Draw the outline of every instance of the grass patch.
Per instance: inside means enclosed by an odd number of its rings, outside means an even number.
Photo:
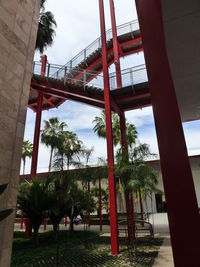
[[[59,266],[76,267],[86,267],[93,266],[102,267],[125,266],[148,267],[152,266],[154,259],[157,255],[159,247],[162,243],[162,239],[154,238],[139,238],[136,243],[136,252],[134,256],[135,265],[130,261],[129,254],[127,247],[127,238],[119,238],[120,246],[120,253],[118,257],[112,257],[110,254],[110,237],[100,236],[98,232],[88,232],[76,231],[72,234],[67,231],[61,231],[59,234]],[[31,239],[25,239],[23,233],[16,232],[14,235],[12,262],[11,266],[16,267],[20,266],[37,267],[43,266],[50,267],[56,266],[56,248],[57,246],[54,240],[53,232],[48,232],[40,234],[40,245],[37,249],[33,247]]]

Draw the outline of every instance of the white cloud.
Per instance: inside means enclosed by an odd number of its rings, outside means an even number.
[[[53,0],[47,0],[46,10],[53,11],[58,26],[56,30],[56,36],[53,46],[49,48],[44,52],[47,54],[49,62],[61,65],[66,63],[74,56],[101,35],[100,34],[98,0],[61,0],[57,1]],[[53,116],[57,116],[61,121],[65,121],[68,125],[70,130],[75,131],[87,147],[95,146],[95,152],[92,161],[95,162],[98,157],[102,157],[106,158],[106,141],[97,137],[92,130],[92,122],[95,116],[99,115],[99,110],[88,106],[73,102],[67,101],[57,109],[43,112],[42,120],[47,119]],[[145,109],[131,111],[126,113],[127,121],[135,124],[138,130],[140,141],[150,144],[152,152],[158,153],[158,149],[153,119],[152,108],[143,108]],[[136,19],[136,13],[133,0],[115,0],[116,14],[117,25]],[[190,154],[200,153],[199,138],[199,133],[200,125],[190,128],[188,123],[185,127],[185,132],[188,149]],[[45,146],[40,144],[38,167],[38,171],[46,171],[48,167],[49,155],[49,151]],[[138,64],[144,64],[143,54],[141,53],[121,60],[122,69],[128,68]],[[26,125],[25,138],[33,141],[35,114],[29,110],[28,112]],[[109,0],[105,0],[106,22],[107,30],[111,24],[109,14]],[[30,160],[27,160],[27,164],[26,171],[29,172],[30,168]],[[34,58],[39,59],[39,55],[37,52]]]

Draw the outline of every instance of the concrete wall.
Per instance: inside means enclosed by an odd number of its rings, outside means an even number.
[[[27,105],[28,101],[32,68],[32,63],[36,38],[40,4],[40,0],[1,0],[0,3],[0,184],[7,183],[9,184],[8,188],[0,198],[0,210],[8,208],[15,208],[16,202],[20,163],[21,159],[21,151],[23,139]],[[14,211],[7,219],[0,223],[0,267],[5,267],[10,266],[10,260],[13,236]]]
[[[194,156],[190,157],[190,163],[193,176],[193,178],[196,194],[197,199],[199,208],[200,208],[200,156]],[[158,176],[158,183],[157,188],[163,192],[164,195],[164,190],[162,176],[161,169],[159,161],[154,161],[150,162],[149,163],[156,172],[157,172]],[[150,211],[157,212],[157,210],[155,198],[155,194],[153,194],[153,202],[152,204],[149,198],[147,202],[148,204],[148,210]],[[136,206],[136,207],[138,211],[140,210],[139,207],[138,203]],[[144,209],[146,212],[146,207],[144,202]],[[186,198],[188,197],[186,196],[185,196]],[[187,214],[187,211],[186,212]]]
[[[200,96],[200,77],[199,73],[200,65],[200,33],[199,29],[200,21],[200,4],[199,0],[161,0],[165,34],[167,52],[171,69],[176,91],[179,106],[182,117],[183,120],[196,119],[200,118],[199,100]]]

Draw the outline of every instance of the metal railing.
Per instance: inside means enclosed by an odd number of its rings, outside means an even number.
[[[71,70],[69,67],[65,66],[61,73],[56,70],[60,70],[61,66],[53,64],[47,64],[45,76],[48,78],[56,79],[62,81],[64,84],[69,83],[78,85],[84,88],[87,86],[98,88],[103,90],[104,86],[103,81],[103,75],[98,73],[94,71],[76,70]],[[139,65],[134,67],[122,70],[121,73],[122,83],[122,87],[133,86],[137,84],[143,83],[148,81],[148,79],[145,65]],[[114,90],[117,89],[116,77],[116,73],[109,73],[110,85],[110,90]],[[40,75],[41,66],[41,62],[34,62],[33,67],[33,73],[39,75]]]
[[[83,50],[79,53],[63,66],[57,72],[63,72],[63,69],[66,67],[72,69],[76,67],[88,57],[93,53],[99,49],[101,49],[101,37],[99,37],[93,42]],[[129,33],[131,33],[139,29],[139,24],[137,20],[135,20],[118,26],[117,29],[117,35],[120,36]],[[110,29],[106,31],[106,40],[108,41],[112,39],[112,29]],[[54,74],[57,75],[56,73]]]
[[[125,69],[121,71],[122,87],[122,88],[130,86],[133,86],[138,84],[147,82],[148,80],[146,68],[146,65],[142,64],[144,65],[140,65]],[[113,90],[117,88],[117,84],[116,73],[112,73],[109,75],[110,83],[110,90]]]

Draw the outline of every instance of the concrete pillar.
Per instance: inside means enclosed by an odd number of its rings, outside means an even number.
[[[0,1],[0,87],[0,184],[9,183],[8,189],[0,196],[0,210],[11,208],[15,209],[16,205],[22,146],[26,113],[30,87],[30,83],[32,72],[32,63],[34,52],[37,31],[37,27],[40,5],[40,0],[26,0],[22,1],[16,0],[9,0],[5,1]],[[0,267],[5,267],[10,266],[10,261],[13,237],[13,231],[15,211],[8,218],[0,223]]]

